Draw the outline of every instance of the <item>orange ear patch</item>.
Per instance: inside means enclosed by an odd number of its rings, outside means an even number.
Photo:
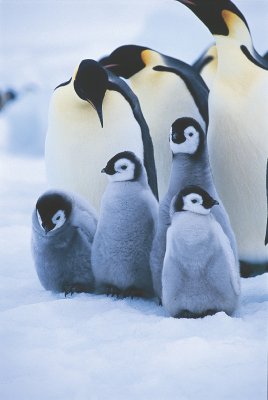
[[[148,49],[141,51],[141,58],[143,62],[146,66],[151,65],[155,66],[156,65],[162,64],[162,60],[161,55],[154,51]]]
[[[238,16],[232,12],[228,10],[222,10],[222,16],[226,24],[230,31],[235,24],[238,18]]]

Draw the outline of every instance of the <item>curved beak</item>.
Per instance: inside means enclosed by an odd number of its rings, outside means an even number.
[[[103,128],[103,118],[102,103],[96,104],[94,104],[92,100],[88,99],[87,100],[92,106],[96,111],[98,115],[102,128]]]
[[[103,168],[101,171],[101,173],[106,173],[106,168]]]

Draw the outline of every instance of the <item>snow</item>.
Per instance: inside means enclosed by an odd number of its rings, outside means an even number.
[[[137,299],[118,300],[110,297],[87,294],[76,294],[67,298],[47,292],[40,285],[34,267],[30,250],[31,214],[38,196],[47,189],[43,156],[42,156],[49,96],[55,86],[69,78],[75,65],[84,57],[98,58],[122,44],[129,43],[143,44],[190,62],[194,60],[212,40],[210,34],[184,7],[171,0],[121,1],[38,1],[4,1],[0,2],[1,24],[0,51],[4,61],[0,66],[0,88],[14,87],[19,93],[18,99],[8,105],[0,114],[0,352],[1,356],[0,379],[0,398],[6,400],[44,400],[63,399],[70,400],[141,399],[198,400],[207,399],[266,400],[266,374],[268,274],[242,280],[241,306],[236,316],[232,318],[223,313],[196,320],[170,318],[154,301]],[[266,0],[256,2],[241,0],[235,2],[244,13],[250,25],[257,51],[265,53],[268,28],[265,24],[268,9]]]

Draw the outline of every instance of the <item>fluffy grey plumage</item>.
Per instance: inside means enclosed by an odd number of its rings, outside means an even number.
[[[91,248],[97,224],[97,218],[95,212],[84,199],[70,192],[57,191],[51,190],[44,193],[38,200],[32,216],[32,252],[37,273],[41,283],[45,289],[57,292],[63,292],[67,293],[92,291],[94,287],[94,279],[91,266]]]
[[[173,154],[172,167],[168,191],[160,203],[159,210],[157,230],[153,243],[150,261],[154,288],[157,295],[161,300],[161,280],[163,264],[166,248],[166,233],[170,223],[170,206],[172,198],[184,187],[188,185],[197,185],[203,188],[219,201],[220,205],[212,209],[212,213],[229,239],[236,259],[237,259],[236,241],[230,223],[228,216],[219,198],[214,185],[210,166],[207,148],[206,136],[199,123],[194,118],[178,118],[172,125],[170,136],[170,146]],[[239,267],[237,261],[237,269]]]
[[[209,195],[208,205],[202,204],[205,200],[203,194],[193,194],[198,192],[191,187],[188,191],[181,192],[172,208],[174,213],[172,217],[171,224],[167,232],[167,245],[162,274],[162,304],[172,317],[198,317],[224,310],[229,315],[234,312],[239,298],[240,288],[240,279],[236,261],[229,241],[222,228],[210,211],[215,202]],[[183,208],[178,207],[179,202],[183,204]]]
[[[102,171],[106,173],[110,181],[102,197],[99,221],[92,248],[92,266],[97,286],[101,292],[125,296],[139,296],[146,297],[152,295],[152,283],[149,262],[149,257],[157,218],[158,204],[148,185],[146,171],[138,158],[131,152],[122,152],[113,157]]]

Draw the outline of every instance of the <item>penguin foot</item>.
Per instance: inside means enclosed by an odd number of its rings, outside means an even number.
[[[186,318],[188,319],[193,318],[191,319],[203,318],[207,316],[210,316],[215,314],[219,311],[217,310],[210,309],[200,313],[196,313],[188,310],[182,310],[179,314],[174,317],[179,318]]]
[[[244,261],[240,260],[240,271],[241,277],[248,278],[248,277],[252,277],[263,274],[267,272],[268,272],[268,264],[267,262],[261,263],[251,263]]]
[[[64,290],[65,297],[70,294],[71,296],[75,293],[87,293],[93,290],[92,289],[90,286],[89,286],[85,284],[81,283],[74,283],[76,284],[72,284],[64,285]]]
[[[133,287],[130,287],[126,289],[122,292],[123,297],[130,297],[132,300],[135,297],[146,297],[146,292],[142,289],[137,288]]]
[[[106,292],[107,296],[115,297],[119,298],[121,296],[122,292],[118,287],[110,285],[106,287]]]

